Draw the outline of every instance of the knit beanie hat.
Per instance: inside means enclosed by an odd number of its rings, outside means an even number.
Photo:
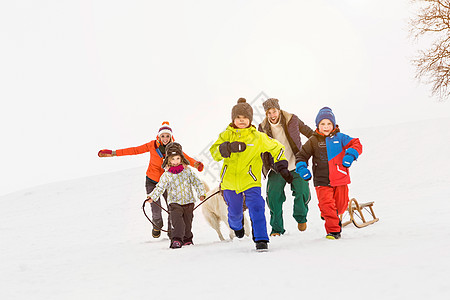
[[[245,98],[239,98],[236,105],[232,108],[232,110],[231,114],[232,122],[240,115],[244,116],[250,120],[250,123],[252,123],[253,115],[253,110],[251,106],[247,103]]]
[[[280,111],[279,100],[275,98],[274,98],[270,98],[263,102],[263,107],[266,113],[269,109],[274,108]]]
[[[161,126],[158,132],[158,135],[156,136],[160,137],[162,135],[160,134],[166,133],[170,134],[171,137],[172,135],[172,130],[170,126],[168,121],[164,121],[162,124],[162,128]]]
[[[166,156],[163,161],[162,166],[162,168],[164,168],[168,165],[170,157],[172,156],[179,155],[181,158],[181,162],[184,164],[188,165],[190,164],[183,154],[182,147],[179,143],[175,142],[172,142],[166,146]]]
[[[329,119],[332,123],[334,128],[335,127],[336,127],[335,115],[333,113],[330,107],[322,107],[324,108],[320,109],[318,114],[315,120],[316,126],[318,127],[320,122],[324,119]]]

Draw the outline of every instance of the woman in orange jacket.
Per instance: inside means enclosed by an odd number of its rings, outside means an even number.
[[[166,155],[166,147],[169,143],[174,141],[172,130],[168,122],[163,122],[161,127],[158,132],[156,139],[140,146],[114,150],[103,149],[98,152],[98,157],[106,157],[132,155],[142,154],[143,153],[150,152],[150,159],[146,174],[146,188],[147,194],[151,193],[159,181],[161,176],[164,172],[164,170],[161,166]],[[153,201],[158,203],[151,203],[152,215],[153,222],[155,223],[152,232],[152,236],[156,238],[160,237],[161,232],[160,230],[163,226],[163,222],[161,214],[160,200],[159,198]],[[183,153],[191,165],[198,169],[201,172],[204,166],[201,162],[193,159],[184,153]],[[167,193],[163,194],[165,201],[167,201]],[[170,220],[168,226],[170,232],[171,227]]]

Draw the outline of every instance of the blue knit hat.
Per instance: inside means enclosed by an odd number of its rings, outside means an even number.
[[[333,113],[330,107],[322,107],[324,108],[320,109],[318,114],[315,120],[316,126],[318,127],[320,122],[324,119],[329,119],[332,123],[334,128],[335,127],[336,127],[335,115]]]

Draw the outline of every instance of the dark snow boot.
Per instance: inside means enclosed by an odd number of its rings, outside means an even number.
[[[152,237],[155,238],[159,238],[161,234],[161,231],[157,229],[152,229]]]
[[[239,230],[234,230],[235,234],[237,238],[243,238],[245,233],[244,230],[244,228],[243,228]]]
[[[173,240],[171,243],[170,248],[174,249],[181,248],[182,246],[182,245],[181,241],[177,240]]]
[[[235,234],[237,238],[243,238],[245,234],[244,227],[244,216],[242,219],[242,228],[239,230],[234,230]]]
[[[268,242],[266,241],[257,241],[255,242],[256,250],[257,251],[259,252],[268,251]]]
[[[184,239],[183,242],[183,246],[193,245],[193,243],[192,238],[188,239]]]
[[[328,239],[336,240],[340,238],[341,238],[341,234],[338,232],[331,232],[327,234],[326,237]]]

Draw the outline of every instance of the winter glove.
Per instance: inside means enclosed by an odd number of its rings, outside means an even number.
[[[312,176],[310,171],[308,169],[306,163],[301,161],[296,164],[296,170],[294,171],[300,175],[302,179],[306,181],[310,180]]]
[[[115,151],[110,150],[106,149],[105,149],[98,151],[98,156],[101,157],[110,157],[115,156]]]
[[[358,158],[359,154],[356,150],[352,148],[348,148],[345,153],[345,155],[342,163],[344,167],[349,168],[353,162],[355,160]]]
[[[291,184],[293,180],[293,176],[289,170],[288,169],[288,164],[287,160],[281,160],[283,161],[278,161],[278,162],[274,164],[274,166],[278,173],[280,173],[280,174],[287,183]]]
[[[230,143],[231,142],[226,142],[222,143],[219,147],[219,152],[221,153],[222,157],[226,158],[230,157],[231,153],[243,152],[246,148],[246,144],[242,142],[238,142],[237,141]]]
[[[201,172],[203,171],[204,167],[203,163],[199,161],[197,161],[194,163],[194,167],[197,168],[198,171]]]
[[[274,165],[274,160],[272,156],[269,152],[265,152],[261,154],[262,162],[263,160],[263,165],[264,165],[269,169],[271,169]]]
[[[281,175],[286,182],[290,184],[293,182],[293,176],[290,171],[286,168],[284,170],[283,168],[280,172]]]
[[[238,142],[236,141],[229,144],[230,153],[231,152],[236,152],[234,153],[240,152],[244,152],[242,151],[246,150],[246,144],[243,142]]]

